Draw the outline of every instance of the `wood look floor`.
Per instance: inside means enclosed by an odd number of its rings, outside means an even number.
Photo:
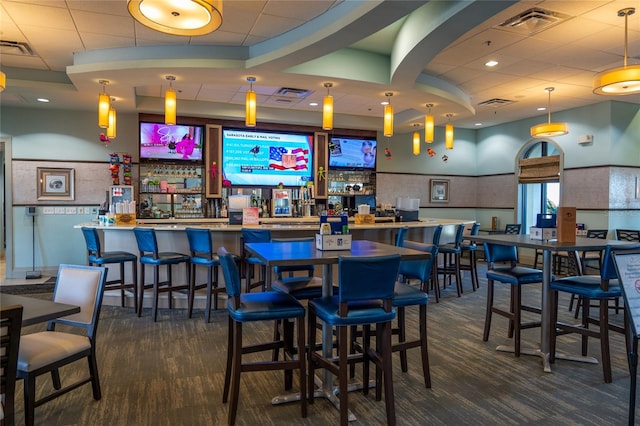
[[[456,298],[455,287],[447,287],[439,304],[433,298],[428,310],[429,350],[433,386],[429,390],[424,387],[417,349],[409,352],[410,372],[401,373],[398,357],[394,356],[394,381],[398,425],[621,425],[627,423],[629,380],[623,336],[612,334],[613,383],[604,385],[601,366],[563,361],[556,361],[552,373],[543,373],[539,358],[524,355],[519,358],[495,350],[497,345],[510,343],[506,333],[506,319],[495,316],[490,341],[484,343],[481,338],[484,320],[486,281],[482,269],[480,290],[471,293],[469,279],[465,279],[465,294]],[[205,324],[202,311],[195,311],[193,319],[187,319],[184,310],[160,310],[157,324],[151,321],[149,308],[140,319],[129,309],[104,305],[98,330],[98,360],[103,397],[99,402],[92,399],[91,388],[87,385],[36,409],[36,425],[221,425],[227,423],[227,405],[222,403],[227,329],[227,311],[222,309],[213,314],[211,323]],[[305,420],[301,418],[298,402],[275,406],[270,403],[273,396],[282,393],[282,374],[277,372],[243,373],[237,425],[338,425],[338,412],[326,400],[317,399]],[[349,394],[350,408],[358,418],[352,425],[380,425],[385,423],[384,401],[376,402],[372,393],[365,397],[358,391]],[[271,335],[271,325],[256,327],[249,325],[244,328],[250,341]],[[559,350],[578,353],[579,345],[577,338],[564,336],[558,345]],[[17,425],[23,424],[22,382],[18,382],[16,392]],[[539,329],[523,331],[524,345],[535,346],[539,339]],[[62,372],[63,381],[84,371],[87,365],[83,362]],[[525,288],[525,298],[532,302],[540,299],[540,288],[536,285]],[[38,380],[40,392],[51,389],[49,375]],[[498,285],[496,301],[507,302],[506,287]],[[599,358],[599,341],[593,340],[589,351]],[[561,316],[568,316],[566,299],[561,299]],[[417,320],[417,310],[408,310],[408,321]],[[26,328],[24,332],[33,332],[44,328],[39,325]],[[417,328],[410,335],[417,336]]]

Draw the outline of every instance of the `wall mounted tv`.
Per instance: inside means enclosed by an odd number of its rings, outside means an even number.
[[[285,186],[300,186],[313,179],[313,135],[309,134],[289,132],[255,131],[240,129],[224,128],[222,142],[223,177],[232,185],[271,186],[276,186],[281,183]]]
[[[160,123],[144,122],[140,122],[140,159],[186,160],[201,160],[203,152],[203,140],[204,130],[202,126],[177,125],[167,125]]]
[[[374,169],[376,165],[376,159],[377,143],[375,139],[344,137],[337,137],[335,136],[330,138],[329,147],[329,167],[336,168]]]

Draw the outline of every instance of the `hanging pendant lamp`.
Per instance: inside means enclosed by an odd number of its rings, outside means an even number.
[[[544,89],[548,92],[548,104],[547,108],[548,112],[548,122],[532,126],[530,130],[531,137],[538,138],[551,137],[564,135],[568,133],[568,124],[564,122],[551,123],[551,111],[550,106],[551,92],[555,90],[552,86]]]
[[[600,95],[627,95],[640,93],[640,64],[632,65],[627,65],[628,51],[628,17],[636,12],[634,7],[618,10],[618,16],[625,18],[624,60],[622,67],[613,68],[600,73],[595,76],[593,82],[593,93]]]
[[[322,130],[333,130],[333,114],[334,110],[333,97],[330,95],[329,90],[332,86],[332,83],[328,82],[323,84],[326,89],[327,87],[327,94],[324,98],[323,103],[323,107]]]
[[[106,87],[110,82],[107,80],[100,80],[99,82],[103,88],[103,92],[99,94],[98,111],[98,126],[101,128],[107,128],[109,123],[110,96],[106,92]]]
[[[385,95],[388,98],[384,107],[384,115],[383,130],[384,136],[389,137],[393,136],[394,124],[394,114],[393,107],[390,102],[390,98],[394,94],[391,92],[386,92]]]
[[[250,84],[250,89],[246,92],[245,107],[246,105],[245,126],[248,127],[256,127],[256,94],[253,88],[253,84],[257,79],[254,77],[247,77],[247,80]]]
[[[428,113],[425,117],[425,143],[433,143],[434,137],[434,117],[431,112],[431,108],[433,107],[433,104],[429,103],[425,105],[428,109]]]
[[[0,71],[0,92],[2,92],[5,90],[6,86],[6,75],[4,72]]]
[[[116,138],[116,121],[117,123],[116,114],[116,110],[111,106],[109,111],[108,122],[108,126],[106,132],[106,136],[111,139]],[[112,103],[116,101],[112,99]]]
[[[448,151],[449,150],[454,148],[454,127],[453,125],[450,121],[452,116],[454,115],[450,113],[446,115],[446,116],[449,120],[445,127],[445,147]]]
[[[414,123],[413,125],[416,129],[413,134],[412,143],[412,151],[414,156],[416,156],[420,155],[420,135],[417,128],[421,125],[418,123]]]
[[[169,81],[170,86],[165,93],[165,125],[176,125],[176,120],[177,106],[176,91],[172,87],[172,82],[176,80],[175,76],[169,75],[164,78]]]

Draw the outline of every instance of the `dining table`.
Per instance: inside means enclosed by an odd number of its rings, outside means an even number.
[[[628,241],[608,240],[582,237],[578,236],[572,241],[560,241],[556,239],[542,240],[532,238],[528,235],[520,234],[491,234],[470,236],[468,238],[480,243],[486,243],[542,250],[542,269],[541,310],[541,331],[539,348],[533,349],[523,349],[521,353],[542,357],[542,364],[544,372],[552,372],[550,362],[551,333],[552,303],[552,293],[550,289],[550,284],[553,278],[552,257],[554,253],[572,251],[602,251],[609,245],[630,245]],[[595,358],[555,353],[556,358],[589,363],[599,363]],[[502,345],[495,348],[500,351],[514,351],[511,347]]]
[[[27,326],[51,320],[80,312],[80,306],[73,305],[56,302],[49,300],[41,299],[19,295],[0,293],[0,306],[4,307],[14,305],[23,305],[22,325]]]
[[[353,240],[350,249],[344,250],[320,250],[316,248],[315,241],[289,241],[254,243],[245,244],[246,249],[254,256],[258,258],[267,265],[266,284],[267,288],[271,289],[272,268],[276,266],[322,265],[322,297],[328,297],[332,295],[333,265],[337,264],[340,257],[363,257],[399,254],[402,260],[422,260],[430,258],[430,253],[388,244],[365,240]],[[314,396],[327,399],[338,409],[340,400],[336,397],[338,389],[333,383],[333,375],[330,371],[325,369],[322,374],[322,378],[315,381],[317,387],[314,392]],[[324,357],[330,357],[333,347],[331,326],[323,323],[322,330],[322,349]],[[275,396],[272,400],[273,405],[299,400],[299,394]],[[355,384],[349,387],[349,391],[360,388],[364,384]],[[349,411],[349,421],[356,420],[355,415]]]

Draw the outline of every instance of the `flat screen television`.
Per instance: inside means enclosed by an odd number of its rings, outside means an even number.
[[[376,159],[377,143],[376,139],[344,137],[337,137],[335,136],[331,138],[329,145],[329,167],[336,168],[374,169],[376,166]]]
[[[140,122],[140,159],[146,159],[181,160],[201,160],[203,155],[203,140],[204,130],[202,126],[177,125],[167,125],[160,123],[144,122]]]
[[[276,186],[280,184],[287,186],[300,186],[313,179],[313,134],[289,132],[255,131],[241,129],[223,128],[222,148],[223,174],[223,179],[232,185],[269,186]]]

